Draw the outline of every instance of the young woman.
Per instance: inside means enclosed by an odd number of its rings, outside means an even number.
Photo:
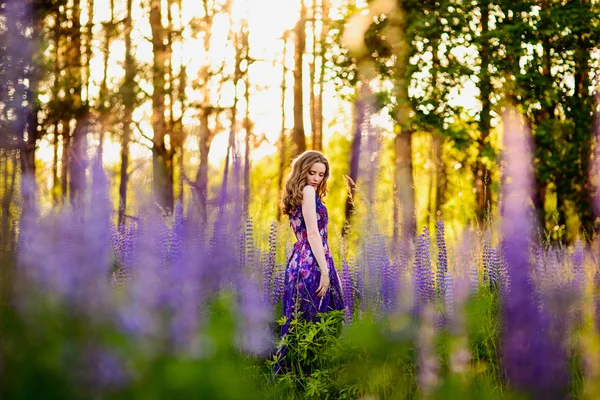
[[[283,305],[282,310],[287,322],[282,327],[281,333],[282,337],[288,332],[289,323],[297,310],[304,320],[315,321],[318,313],[344,309],[340,280],[335,267],[327,241],[328,211],[321,199],[327,194],[327,182],[330,172],[329,162],[323,154],[317,151],[306,151],[293,160],[291,172],[286,180],[281,206],[283,214],[288,216],[297,239],[287,263],[284,281]]]

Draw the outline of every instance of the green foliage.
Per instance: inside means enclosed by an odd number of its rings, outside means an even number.
[[[339,352],[341,327],[344,319],[343,311],[334,311],[329,313],[319,314],[317,322],[310,322],[298,317],[291,320],[289,331],[282,341],[280,347],[285,348],[285,356],[280,362],[277,355],[266,364],[273,370],[279,361],[283,366],[283,372],[274,376],[276,388],[281,393],[293,398],[301,393],[300,398],[317,398],[330,399],[344,398],[337,387],[333,386],[333,381],[342,365],[336,358],[336,352]],[[281,320],[280,324],[284,324],[286,320]]]

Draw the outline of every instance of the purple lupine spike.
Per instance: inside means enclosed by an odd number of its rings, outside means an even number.
[[[393,263],[389,261],[385,263],[384,262],[381,273],[381,294],[383,310],[383,314],[389,314],[396,310],[397,306],[398,285],[399,279],[397,266]]]
[[[275,265],[271,261],[269,252],[262,252],[261,258],[262,278],[262,291],[264,300],[266,304],[271,304],[272,289],[274,269]]]
[[[284,288],[285,272],[285,268],[280,264],[275,265],[275,270],[273,280],[273,285],[271,301],[271,305],[274,306],[280,301],[282,300]]]
[[[490,278],[492,266],[491,267],[492,261],[492,255],[491,234],[490,230],[486,230],[484,234],[483,247],[482,257],[483,271],[483,284],[491,285],[491,280]]]
[[[133,273],[135,266],[135,259],[137,259],[139,230],[138,225],[134,223],[130,223],[126,229],[122,240],[123,244],[123,269],[129,273]]]
[[[479,287],[479,278],[477,268],[475,264],[471,264],[470,269],[470,291],[472,295],[473,295],[477,294]]]
[[[181,262],[181,260],[183,249],[184,224],[184,220],[183,207],[181,202],[177,201],[175,206],[175,210],[173,218],[173,222],[171,230],[169,249],[169,265],[172,267],[177,264]]]
[[[487,274],[488,280],[491,290],[497,290],[499,282],[498,279],[498,273],[499,275],[498,268],[499,268],[498,264],[497,247],[490,247],[488,257],[488,270]]]
[[[116,261],[118,265],[123,265],[123,256],[121,243],[120,238],[120,230],[115,224],[111,222],[110,225],[110,242],[112,251],[114,255]]]
[[[152,220],[153,224],[150,228],[157,235],[153,237],[154,244],[159,251],[159,255],[160,267],[164,269],[168,267],[169,261],[169,244],[170,240],[169,236],[170,234],[168,226],[165,223],[162,218],[156,218]]]
[[[497,262],[499,266],[498,270],[499,274],[500,290],[501,296],[504,298],[510,294],[510,282],[511,280],[508,271],[508,267],[505,256],[506,252],[506,247],[504,243],[501,243],[496,249]]]
[[[582,240],[577,240],[575,244],[574,250],[572,258],[573,272],[573,282],[572,286],[575,291],[579,293],[584,289],[585,283],[585,272],[584,268],[585,252]]]
[[[270,304],[274,304],[270,299],[274,290],[272,288],[273,284],[276,259],[277,231],[277,226],[276,222],[273,222],[270,227],[269,240],[269,248],[264,265],[263,272],[263,291],[266,301]]]
[[[441,218],[437,223],[436,232],[436,241],[438,250],[437,263],[436,278],[436,282],[437,294],[439,298],[443,299],[445,294],[444,295],[445,287],[445,282],[444,278],[447,272],[448,268],[447,253],[445,239],[445,231],[444,222]]]
[[[561,393],[565,395],[568,383],[565,354],[559,343],[553,340],[548,331],[547,319],[543,313],[539,311],[535,303],[535,286],[531,284],[529,249],[533,236],[532,214],[528,206],[530,200],[533,181],[533,168],[530,137],[528,132],[522,127],[523,121],[513,109],[503,114],[504,136],[502,200],[502,230],[503,253],[508,269],[510,291],[509,295],[503,295],[503,364],[510,384],[513,388],[529,392],[535,398],[561,397]]]
[[[371,234],[369,239],[364,245],[364,250],[362,253],[364,260],[363,265],[365,266],[364,297],[365,307],[374,311],[379,304],[380,291],[382,279],[381,275],[383,263],[383,254],[385,254],[385,243],[382,248],[382,242],[383,238],[376,232]]]
[[[446,322],[446,325],[449,325],[452,321],[454,317],[454,312],[455,308],[454,301],[454,286],[452,274],[448,270],[444,277],[444,285],[445,287],[444,298]]]
[[[351,268],[354,272],[355,277],[354,278],[355,283],[356,281],[355,287],[354,298],[355,296],[354,302],[356,308],[356,302],[358,301],[361,310],[365,311],[366,307],[363,300],[364,298],[365,285],[364,270],[361,265],[358,261],[350,260],[349,264],[355,268]]]
[[[342,264],[342,272],[341,283],[342,287],[343,297],[345,308],[345,318],[346,322],[351,323],[354,312],[354,294],[353,296],[354,287],[351,276],[350,269],[348,262],[345,259]]]
[[[430,240],[428,228],[424,226],[423,233],[418,237],[415,259],[414,274],[415,284],[414,282],[415,294],[415,312],[418,314],[424,305],[434,301],[435,295],[433,281],[433,274],[431,269],[430,254]]]
[[[255,250],[253,235],[253,222],[251,217],[248,217],[246,221],[244,234],[245,242],[244,249],[245,247],[244,262],[245,260],[243,267],[253,271],[256,265]]]

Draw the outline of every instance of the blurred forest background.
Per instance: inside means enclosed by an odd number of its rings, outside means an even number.
[[[437,217],[442,217],[451,231],[472,223],[482,224],[499,213],[501,111],[508,104],[515,104],[526,119],[534,139],[536,189],[532,203],[539,216],[541,234],[570,244],[579,236],[590,237],[597,228],[592,200],[595,184],[590,174],[595,143],[594,118],[599,106],[597,91],[600,86],[600,2],[593,0],[472,0],[407,1],[381,0],[5,0],[0,2],[0,151],[1,234],[4,247],[13,243],[18,218],[31,193],[23,188],[24,176],[35,177],[35,192],[45,210],[84,200],[93,155],[100,151],[111,182],[115,222],[121,223],[135,216],[141,194],[154,194],[158,206],[168,214],[178,201],[197,210],[204,217],[234,159],[241,160],[241,185],[246,210],[263,232],[278,215],[279,191],[292,158],[306,149],[321,150],[330,158],[333,172],[328,199],[332,236],[356,234],[351,225],[365,193],[359,174],[359,159],[368,129],[377,133],[382,160],[373,188],[380,226],[393,238],[414,234],[425,225],[434,230]]]

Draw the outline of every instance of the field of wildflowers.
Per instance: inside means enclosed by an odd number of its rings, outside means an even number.
[[[549,245],[536,235],[528,200],[532,183],[531,155],[527,133],[514,113],[504,115],[505,148],[500,221],[489,221],[483,228],[468,228],[450,241],[441,218],[433,234],[425,227],[416,239],[394,244],[371,224],[355,245],[357,257],[341,256],[338,264],[346,306],[345,312],[325,314],[316,324],[295,320],[283,343],[279,343],[280,305],[288,248],[285,223],[271,223],[269,232],[257,232],[240,203],[235,183],[228,186],[207,222],[179,203],[171,216],[158,215],[150,202],[124,225],[115,227],[105,174],[99,161],[93,163],[89,201],[79,206],[43,214],[34,207],[25,208],[19,225],[17,251],[3,261],[10,301],[3,303],[0,328],[0,395],[2,399],[41,398],[174,398],[246,399],[283,398],[349,399],[444,398],[600,398],[600,276],[597,241],[579,241],[572,248]],[[273,374],[275,348],[287,345],[287,368],[281,374]]]

